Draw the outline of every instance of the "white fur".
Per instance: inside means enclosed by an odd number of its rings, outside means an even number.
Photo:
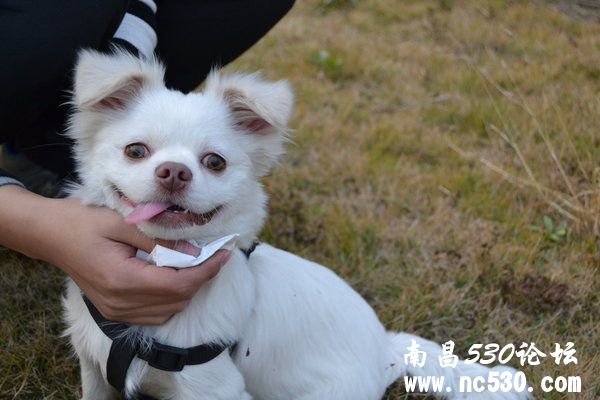
[[[436,362],[442,350],[439,345],[406,333],[387,333],[370,306],[348,285],[327,268],[262,243],[248,260],[238,251],[216,277],[200,288],[186,309],[163,325],[136,327],[147,335],[172,346],[188,347],[214,341],[239,342],[232,357],[227,351],[209,363],[186,367],[180,372],[162,372],[135,358],[129,370],[126,387],[130,393],[136,390],[161,398],[178,400],[201,399],[320,400],[376,400],[382,397],[388,385],[404,374],[443,375],[455,389],[460,375],[478,376],[490,370],[484,366],[460,364],[456,369],[440,369]],[[168,228],[148,222],[139,225],[140,230],[153,237],[207,241],[232,233],[241,233],[241,247],[248,246],[257,235],[265,217],[266,197],[258,180],[273,164],[282,151],[294,97],[286,82],[267,83],[257,74],[225,76],[211,73],[204,92],[186,95],[166,89],[162,83],[162,69],[156,61],[141,61],[124,54],[102,55],[90,51],[82,53],[77,67],[74,103],[76,107],[69,133],[76,141],[75,153],[82,184],[73,188],[73,195],[88,203],[106,206],[125,214],[132,210],[114,192],[113,184],[135,202],[156,200],[158,189],[154,176],[155,167],[166,160],[185,164],[193,173],[192,184],[176,200],[196,212],[205,212],[219,205],[224,207],[211,222],[201,226]],[[77,286],[70,280],[64,304],[70,339],[81,360],[83,399],[110,399],[116,394],[106,381],[106,362],[111,342],[99,329],[86,309]],[[402,357],[413,338],[429,353],[425,368],[407,368]],[[123,155],[123,147],[132,142],[145,142],[153,154],[144,160],[130,161]],[[217,152],[228,161],[224,172],[216,174],[203,167],[199,161],[206,152]],[[525,399],[525,394],[488,394],[468,397],[494,399]],[[460,398],[456,390],[450,398]]]

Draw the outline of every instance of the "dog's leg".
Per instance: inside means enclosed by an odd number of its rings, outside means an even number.
[[[498,400],[523,400],[532,398],[527,391],[522,392],[510,391],[505,393],[498,391],[492,393],[488,392],[476,393],[460,393],[460,377],[468,377],[472,379],[476,377],[484,377],[487,383],[488,374],[492,371],[501,374],[507,372],[513,375],[518,371],[510,367],[501,365],[490,368],[477,363],[467,364],[463,361],[459,361],[455,367],[441,367],[439,357],[444,355],[441,345],[411,334],[390,332],[389,336],[393,359],[390,364],[388,380],[390,384],[401,376],[423,376],[444,377],[444,388],[442,393],[431,393],[439,398],[450,399],[466,399],[473,400],[477,399]],[[420,367],[421,362],[406,362],[405,356],[411,353],[411,349],[426,352],[425,362]]]
[[[103,379],[100,368],[97,364],[86,358],[80,356],[81,379],[82,391],[82,400],[111,400],[116,398],[115,392],[111,386]]]

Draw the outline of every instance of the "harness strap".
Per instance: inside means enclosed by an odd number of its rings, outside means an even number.
[[[154,340],[151,347],[150,351],[146,352],[138,352],[138,358],[148,362],[149,365],[160,370],[175,372],[180,371],[187,365],[196,365],[208,362],[220,355],[224,350],[231,346],[231,344],[225,345],[210,343],[188,348],[180,348],[162,344]]]
[[[225,350],[235,344],[229,344],[209,343],[187,348],[176,347],[163,344],[154,339],[148,351],[142,344],[146,342],[142,336],[135,339],[128,338],[125,332],[130,328],[127,324],[106,319],[89,299],[82,292],[82,297],[87,308],[97,325],[112,342],[107,362],[107,381],[112,386],[128,400],[131,400],[125,394],[125,385],[127,372],[131,363],[136,356],[140,359],[146,361],[151,367],[166,371],[175,372],[180,371],[187,365],[196,365],[206,363],[217,357]],[[254,241],[249,249],[240,249],[248,259],[259,243]],[[140,400],[157,400],[149,396],[139,393],[133,397]]]
[[[159,400],[155,398],[147,395],[142,394],[138,394],[135,400]]]
[[[125,383],[128,369],[137,352],[137,346],[133,346],[123,338],[113,339],[107,362],[107,379],[110,385],[116,389],[125,396]]]
[[[250,257],[250,256],[254,251],[259,244],[261,242],[255,241],[253,241],[253,242],[249,248],[245,249],[240,249],[242,252],[246,257],[248,260]]]

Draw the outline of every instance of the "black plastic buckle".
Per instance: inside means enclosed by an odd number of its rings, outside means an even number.
[[[180,371],[185,367],[188,356],[188,350],[185,348],[174,347],[166,345],[153,341],[151,350],[147,360],[148,364],[152,367],[165,371],[175,372]]]

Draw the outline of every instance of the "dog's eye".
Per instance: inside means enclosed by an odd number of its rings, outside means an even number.
[[[217,154],[213,153],[209,153],[202,158],[201,163],[208,169],[212,171],[219,172],[223,171],[226,167],[226,163],[225,159]]]
[[[126,146],[124,152],[127,157],[134,159],[140,159],[145,157],[149,155],[149,151],[148,149],[144,144],[140,143],[134,143]]]

